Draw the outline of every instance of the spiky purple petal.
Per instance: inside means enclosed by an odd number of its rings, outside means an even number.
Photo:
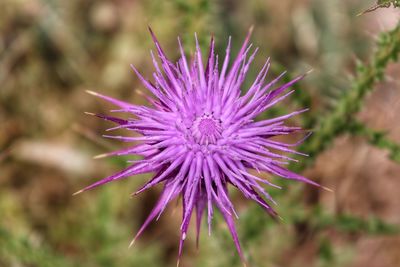
[[[255,121],[255,117],[289,96],[293,91],[284,92],[295,83],[302,79],[304,75],[273,89],[284,74],[283,73],[269,83],[265,81],[270,65],[269,58],[246,93],[241,94],[242,86],[251,63],[257,52],[257,48],[251,53],[250,30],[237,56],[229,69],[231,46],[230,37],[220,73],[218,65],[218,56],[214,53],[215,38],[211,38],[208,58],[205,67],[196,35],[196,47],[193,58],[188,62],[181,42],[178,40],[181,57],[175,64],[167,58],[154,34],[150,29],[161,67],[153,53],[151,53],[155,70],[153,74],[154,82],[145,79],[133,65],[131,67],[142,83],[153,96],[145,96],[152,107],[138,106],[90,91],[90,93],[110,102],[118,107],[114,112],[124,112],[130,115],[129,120],[100,114],[90,114],[117,124],[108,131],[124,128],[140,135],[132,137],[105,135],[105,137],[137,143],[129,148],[97,156],[140,155],[145,158],[136,161],[124,170],[88,186],[77,193],[92,189],[100,185],[138,174],[151,172],[155,173],[153,177],[133,194],[138,194],[149,188],[161,183],[165,186],[159,200],[145,221],[132,242],[140,235],[152,220],[158,219],[170,202],[178,196],[182,197],[183,206],[179,254],[180,258],[191,218],[194,211],[196,215],[196,239],[198,244],[202,215],[207,209],[207,221],[209,234],[215,205],[224,217],[240,257],[244,260],[233,218],[238,216],[229,197],[228,184],[232,185],[241,191],[245,197],[255,201],[273,217],[278,216],[269,203],[275,203],[261,184],[280,188],[267,180],[254,175],[250,171],[264,172],[287,179],[295,180],[317,186],[318,184],[285,168],[284,165],[295,159],[280,153],[289,153],[305,155],[290,148],[299,144],[302,140],[294,144],[288,144],[271,139],[276,136],[285,135],[301,131],[301,127],[292,127],[284,125],[285,120],[306,111],[305,109],[267,120]]]

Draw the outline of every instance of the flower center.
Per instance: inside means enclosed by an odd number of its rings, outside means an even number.
[[[212,135],[217,131],[217,126],[214,120],[213,119],[205,118],[203,119],[201,119],[198,125],[199,132],[203,135],[211,136]]]
[[[219,120],[217,120],[210,115],[204,115],[202,116],[197,118],[194,122],[192,127],[193,135],[196,141],[200,144],[206,144],[210,143],[214,144],[221,135],[221,124]]]

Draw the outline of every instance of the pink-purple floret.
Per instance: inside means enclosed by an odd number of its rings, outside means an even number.
[[[299,144],[287,144],[270,138],[302,131],[299,127],[285,126],[283,121],[308,109],[301,110],[282,116],[256,122],[256,117],[294,92],[286,90],[305,76],[304,75],[273,89],[284,73],[270,82],[264,82],[271,63],[268,59],[253,83],[245,93],[241,91],[243,82],[257,51],[250,52],[252,45],[249,45],[250,30],[237,56],[229,68],[231,40],[229,40],[221,70],[218,65],[218,56],[214,54],[214,39],[211,39],[209,54],[205,66],[196,36],[196,51],[188,63],[181,43],[178,39],[181,56],[175,64],[167,58],[155,36],[150,29],[157,51],[160,64],[152,53],[155,70],[153,74],[154,82],[147,81],[132,65],[132,68],[144,86],[153,96],[146,96],[152,107],[135,105],[93,92],[91,93],[110,102],[118,107],[118,112],[126,112],[132,117],[124,119],[99,114],[95,115],[118,124],[114,129],[126,128],[141,135],[133,137],[117,136],[105,136],[136,144],[128,148],[102,155],[103,156],[128,155],[141,155],[144,159],[132,162],[130,166],[79,191],[79,193],[107,183],[134,175],[152,172],[155,176],[133,194],[137,194],[157,184],[163,184],[163,190],[157,203],[139,230],[132,242],[141,234],[151,221],[158,218],[172,200],[181,196],[183,208],[178,260],[181,255],[193,209],[195,209],[198,241],[202,216],[207,209],[208,223],[208,230],[210,234],[214,207],[218,208],[227,224],[240,257],[244,260],[233,219],[238,216],[228,195],[228,183],[241,191],[244,196],[255,201],[273,217],[278,216],[269,203],[275,203],[261,184],[278,187],[265,179],[252,174],[250,169],[258,173],[264,172],[284,178],[295,180],[318,186],[318,184],[300,175],[290,171],[283,166],[293,159],[277,152],[302,154],[290,148]]]

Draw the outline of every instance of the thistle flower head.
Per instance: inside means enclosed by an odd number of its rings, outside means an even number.
[[[139,193],[158,184],[163,184],[163,190],[157,203],[138,232],[134,240],[140,235],[152,220],[158,218],[171,200],[181,196],[183,207],[179,253],[180,258],[192,213],[196,214],[197,234],[198,238],[202,216],[206,211],[209,232],[214,209],[218,208],[227,224],[241,259],[243,257],[233,219],[238,216],[228,194],[228,185],[234,186],[247,198],[254,200],[273,217],[278,216],[269,203],[275,203],[262,185],[276,186],[252,173],[251,169],[288,179],[296,180],[318,186],[318,184],[283,167],[291,158],[283,155],[279,152],[302,154],[292,149],[293,145],[280,142],[271,138],[300,131],[299,127],[285,126],[285,120],[304,111],[296,111],[283,116],[257,121],[256,117],[294,92],[286,90],[304,76],[301,76],[281,86],[275,86],[283,74],[271,81],[266,83],[266,77],[270,64],[268,59],[247,91],[242,91],[243,82],[257,51],[249,46],[250,31],[235,59],[230,63],[231,40],[229,39],[225,57],[220,68],[218,57],[214,52],[214,39],[211,40],[207,61],[203,62],[202,54],[196,38],[196,49],[193,57],[188,61],[184,53],[183,47],[178,39],[181,56],[175,64],[167,58],[155,36],[150,29],[157,51],[158,59],[152,54],[155,69],[152,82],[146,79],[132,66],[135,73],[152,96],[146,96],[151,106],[139,106],[96,93],[91,93],[110,102],[118,107],[118,111],[129,114],[129,119],[125,119],[97,114],[101,118],[116,123],[118,128],[124,128],[139,134],[139,136],[106,136],[135,144],[130,147],[103,155],[103,156],[124,155],[142,155],[143,159],[132,163],[129,167],[115,174],[105,178],[85,188],[77,193],[117,180],[139,174],[151,172],[155,175],[134,194]]]

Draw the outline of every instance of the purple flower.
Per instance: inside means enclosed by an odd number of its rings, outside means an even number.
[[[79,193],[107,183],[134,175],[151,172],[156,174],[135,193],[135,195],[158,184],[163,184],[163,190],[157,203],[131,243],[141,234],[151,221],[159,217],[172,200],[181,195],[183,206],[183,214],[178,258],[180,258],[192,213],[196,213],[197,233],[197,241],[203,212],[207,212],[209,234],[214,210],[216,206],[225,219],[240,257],[244,260],[233,220],[237,215],[228,194],[228,184],[232,185],[242,192],[245,197],[255,201],[273,217],[277,216],[270,203],[275,203],[261,184],[278,187],[251,173],[250,169],[289,179],[296,180],[317,186],[318,184],[283,167],[293,158],[279,154],[279,152],[291,153],[305,155],[292,149],[296,144],[287,144],[271,139],[275,137],[301,131],[301,127],[291,127],[284,124],[285,120],[307,110],[299,110],[283,116],[257,121],[256,117],[290,95],[293,91],[284,92],[291,86],[305,76],[303,75],[281,86],[274,87],[284,73],[267,84],[265,80],[270,64],[268,59],[253,83],[245,93],[241,91],[243,82],[258,49],[250,53],[252,45],[249,45],[250,31],[237,56],[229,68],[231,43],[229,39],[225,58],[220,69],[218,63],[218,56],[214,54],[214,39],[211,40],[207,62],[203,63],[202,55],[196,37],[196,51],[188,63],[181,43],[178,39],[181,56],[175,64],[167,58],[155,36],[150,29],[157,51],[161,67],[152,53],[155,70],[153,74],[154,82],[148,81],[132,66],[135,73],[153,96],[147,98],[152,107],[135,105],[93,92],[89,92],[119,107],[117,111],[129,114],[131,118],[125,119],[97,114],[98,117],[119,124],[114,129],[123,128],[141,134],[135,137],[115,136],[105,136],[136,144],[128,148],[99,156],[130,155],[142,155],[143,159],[134,162],[124,170],[103,179],[77,192]]]

